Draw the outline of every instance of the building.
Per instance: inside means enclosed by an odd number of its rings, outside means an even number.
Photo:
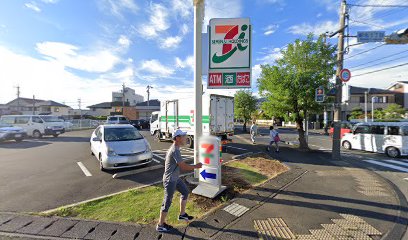
[[[27,98],[23,98],[19,97],[9,102],[4,106],[7,106],[9,114],[20,114],[27,115],[34,114],[47,115],[64,116],[69,115],[69,113],[72,108],[64,104],[59,103],[51,100],[44,100]]]
[[[156,99],[139,103],[135,105],[137,116],[138,119],[142,119],[149,120],[152,112],[156,111],[160,111],[160,101]]]
[[[408,110],[408,81],[399,81],[391,85],[388,89],[388,90],[400,93],[403,97],[403,105],[406,110]]]
[[[112,92],[112,102],[123,102],[123,97],[124,99],[124,101],[129,103],[130,106],[136,106],[136,104],[144,101],[144,99],[142,95],[136,94],[134,89],[127,87],[124,88],[124,92],[123,94],[123,90],[118,92]]]
[[[353,109],[359,108],[364,111],[366,103],[366,94],[367,96],[367,111],[371,113],[373,107],[376,109],[383,109],[387,108],[391,104],[398,104],[402,106],[404,105],[404,97],[402,93],[391,90],[374,88],[366,88],[351,86],[349,86],[348,99],[342,105],[342,109],[343,119],[347,119]]]
[[[86,111],[87,115],[95,116],[105,116],[116,115],[120,115],[122,114],[123,102],[119,102],[115,101],[117,102],[105,102],[93,105],[86,107],[90,109]],[[125,108],[129,106],[129,102],[125,102]]]

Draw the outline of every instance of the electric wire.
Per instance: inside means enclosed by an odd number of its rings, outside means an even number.
[[[397,58],[389,60],[374,64],[364,67],[360,67],[360,68],[353,69],[353,71],[357,71],[360,70],[365,69],[376,66],[381,65],[386,63],[393,62],[398,60],[403,59],[408,57],[408,55],[407,55],[405,56],[404,56]]]
[[[351,68],[355,68],[369,64],[375,62],[380,61],[386,59],[390,57],[396,56],[406,52],[408,52],[408,50],[404,50],[406,51],[403,51],[389,55],[385,56],[384,57],[369,61],[365,63],[360,64],[350,67]]]
[[[408,65],[408,63],[404,63],[404,64],[395,65],[395,66],[388,67],[381,69],[376,70],[364,73],[355,75],[352,77],[356,77],[370,74],[383,71],[396,68],[401,67],[407,65]]]
[[[343,59],[346,60],[360,55],[371,51],[379,48],[387,44],[385,43],[382,44],[377,46],[376,46],[367,50],[365,50],[350,56]]]

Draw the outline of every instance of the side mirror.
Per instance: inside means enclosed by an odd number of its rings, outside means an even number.
[[[94,141],[100,141],[102,140],[97,137],[95,137],[91,140]]]

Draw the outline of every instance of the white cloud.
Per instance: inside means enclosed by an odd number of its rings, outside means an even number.
[[[307,34],[312,33],[315,35],[319,35],[324,33],[328,31],[330,32],[335,30],[338,28],[338,24],[332,21],[322,21],[324,22],[319,22],[314,25],[307,23],[303,23],[299,25],[294,25],[288,28],[288,32],[298,35],[309,35]]]
[[[186,35],[189,31],[189,26],[186,24],[182,24],[181,28],[180,26],[180,31],[182,35]]]
[[[54,4],[58,2],[60,0],[40,0],[43,2],[47,4]]]
[[[118,44],[125,48],[128,48],[130,46],[131,42],[131,41],[127,36],[123,35],[122,34],[118,40]]]
[[[37,5],[35,2],[31,2],[29,3],[25,3],[24,6],[36,12],[41,12],[41,10]]]
[[[178,48],[180,44],[181,43],[183,38],[180,36],[172,36],[165,38],[161,41],[160,48],[163,49],[170,49],[170,50]]]
[[[113,15],[120,18],[123,18],[123,13],[127,11],[132,13],[136,13],[139,9],[138,5],[133,1],[135,0],[99,0],[98,3],[100,7],[103,12],[108,12]]]
[[[193,1],[191,0],[172,0],[171,3],[172,8],[176,13],[177,14],[184,18],[187,18],[191,16],[192,15],[193,5]]]
[[[269,25],[263,29],[264,31],[264,35],[268,36],[274,33],[279,27],[279,25],[277,24],[273,24]]]
[[[257,60],[261,62],[261,64],[272,64],[278,59],[281,57],[282,57],[281,50],[281,48],[274,48],[265,53],[263,57],[258,58]]]
[[[207,1],[205,2],[206,6],[205,11],[204,26],[209,25],[208,24],[210,19],[213,18],[229,18],[240,17],[242,13],[242,0],[210,0],[212,1]],[[206,28],[204,27],[203,30],[206,31]]]
[[[120,63],[120,59],[113,50],[106,49],[90,53],[86,53],[82,54],[78,53],[80,49],[74,45],[58,42],[43,42],[36,44],[36,50],[41,54],[45,56],[49,61],[53,62],[62,66],[90,72],[99,73],[106,72],[112,70],[116,64]]]
[[[140,70],[148,73],[152,75],[148,76],[152,78],[163,77],[168,77],[174,74],[174,69],[170,67],[164,66],[160,61],[156,59],[151,59],[153,60],[146,60],[141,63],[141,65]]]
[[[187,56],[185,60],[183,60],[178,57],[175,58],[176,67],[179,68],[183,69],[186,68],[191,68],[189,69],[194,70],[194,56],[192,55],[188,56]]]
[[[170,28],[170,23],[168,17],[168,10],[163,5],[159,4],[152,4],[150,9],[150,13],[149,22],[140,25],[142,26],[138,29],[139,34],[143,37],[149,39],[158,37],[159,35],[160,34]]]

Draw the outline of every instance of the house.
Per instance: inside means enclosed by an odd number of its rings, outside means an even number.
[[[116,102],[104,102],[86,107],[90,109],[91,110],[86,110],[87,114],[93,116],[103,116],[118,115],[122,115],[123,102],[119,102],[115,101]],[[125,108],[129,106],[129,102],[125,102]]]
[[[388,86],[388,90],[400,93],[403,95],[403,105],[406,110],[408,110],[408,81],[399,81],[397,82],[396,82],[389,87]]]
[[[160,101],[156,99],[152,100],[138,103],[135,107],[136,108],[137,116],[138,119],[142,119],[149,120],[152,113],[152,112],[156,111],[160,111]]]
[[[44,100],[27,98],[23,98],[19,97],[5,104],[8,108],[10,114],[22,114],[27,115],[32,114],[49,115],[62,116],[69,115],[70,107],[64,104],[59,103],[51,100]]]
[[[128,102],[130,106],[135,106],[136,104],[144,101],[144,99],[142,95],[136,94],[134,89],[127,87],[125,87],[122,91],[114,92],[112,92],[112,102],[124,102],[122,101]]]
[[[345,120],[347,116],[348,117],[352,110],[356,108],[360,108],[364,110],[365,108],[366,96],[367,98],[367,111],[370,112],[372,111],[372,106],[375,109],[383,109],[387,108],[391,104],[398,104],[402,106],[404,105],[403,93],[393,91],[391,90],[375,88],[365,88],[361,87],[349,86],[349,95],[348,99],[342,105],[342,113]]]

